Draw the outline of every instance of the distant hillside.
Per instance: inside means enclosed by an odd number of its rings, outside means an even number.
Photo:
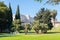
[[[27,23],[32,23],[33,22],[33,18],[28,15],[21,15],[21,21]],[[13,21],[15,17],[15,16],[14,14],[13,17]]]

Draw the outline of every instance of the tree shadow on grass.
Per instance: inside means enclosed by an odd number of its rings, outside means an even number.
[[[8,36],[4,36],[0,35],[0,39],[2,37],[10,37]]]
[[[0,38],[5,37],[11,37],[15,35],[12,34],[4,33],[0,33]],[[60,32],[48,32],[45,34],[56,34],[60,33]],[[34,32],[28,32],[28,35],[32,34],[31,35],[35,34],[35,32]],[[21,32],[21,34],[24,34],[24,32]]]
[[[55,34],[60,33],[60,32],[48,32],[45,34]]]
[[[3,37],[9,37],[14,36],[12,34],[4,33],[0,33],[0,38]]]
[[[60,32],[48,32],[46,33],[44,34],[56,34],[60,33]],[[35,34],[35,32],[27,32],[29,34]],[[22,34],[26,32],[21,32],[20,32]],[[41,34],[40,32],[39,34]]]
[[[31,34],[32,33],[36,33],[33,31],[28,31],[27,33]],[[21,33],[26,33],[24,32],[18,32]]]

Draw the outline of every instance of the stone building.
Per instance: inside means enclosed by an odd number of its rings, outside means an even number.
[[[54,27],[59,27],[60,25],[60,20],[59,22],[56,18],[55,21],[52,17],[51,19],[53,20],[51,20],[53,24]]]

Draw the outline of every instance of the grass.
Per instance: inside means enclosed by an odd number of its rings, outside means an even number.
[[[47,31],[49,32],[45,34],[41,34],[29,33],[26,35],[24,33],[20,33],[19,35],[8,34],[2,33],[4,34],[0,34],[0,40],[60,40],[60,28],[54,28],[50,31]]]
[[[5,37],[1,37],[0,40],[60,40],[60,34],[43,34],[39,35],[41,34],[37,35],[25,35],[22,34],[13,36]]]

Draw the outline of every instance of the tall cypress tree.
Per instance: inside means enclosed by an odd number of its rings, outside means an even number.
[[[9,32],[11,30],[12,20],[13,22],[13,18],[12,15],[13,17],[11,5],[9,2],[9,13],[8,17],[9,15],[8,22],[8,26]]]
[[[21,24],[21,20],[20,15],[19,4],[17,7],[16,16],[15,14],[15,19],[19,19],[20,20],[20,24]]]
[[[21,22],[20,14],[19,5],[17,7],[17,11],[16,11],[14,23],[15,31],[16,33],[19,32],[20,28]]]
[[[15,14],[15,19],[20,19],[20,15],[19,4],[17,7],[16,16]]]
[[[11,24],[13,20],[13,19],[12,15],[13,17],[11,5],[9,2],[9,7],[10,19]]]

